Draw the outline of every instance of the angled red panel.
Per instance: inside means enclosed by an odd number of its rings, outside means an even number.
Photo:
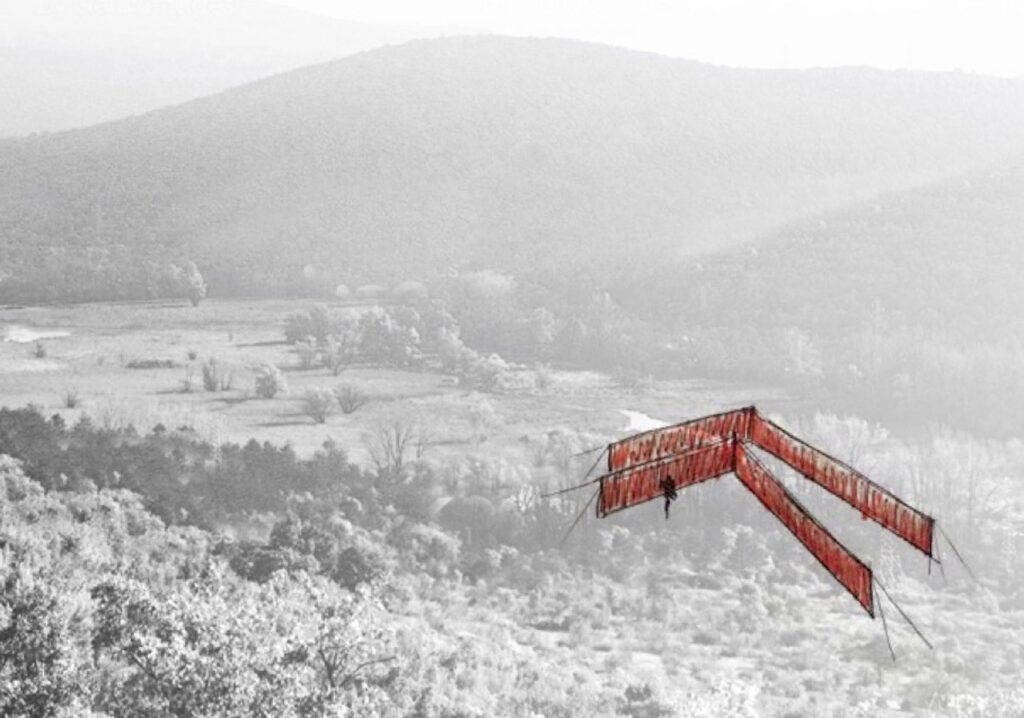
[[[736,449],[735,472],[738,478],[760,501],[766,508],[780,520],[832,575],[835,579],[849,591],[868,613],[873,617],[872,571],[825,529],[751,453],[747,451],[742,443],[737,443]]]
[[[749,439],[755,445],[786,463],[806,477],[860,511],[864,517],[870,518],[916,547],[927,555],[932,557],[934,519],[910,506],[851,467],[793,436],[777,425],[754,412],[751,417]]]
[[[608,472],[616,472],[649,462],[661,460],[706,444],[720,442],[734,434],[740,438],[747,438],[752,415],[756,412],[752,406],[705,417],[639,434],[608,445]]]
[[[663,496],[661,482],[670,475],[677,489],[724,475],[734,469],[734,443],[731,439],[695,448],[660,461],[651,462],[605,475],[601,478],[597,509],[599,517]]]

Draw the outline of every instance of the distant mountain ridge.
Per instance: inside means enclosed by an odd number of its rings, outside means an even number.
[[[794,220],[896,190],[919,186],[1024,149],[1024,82],[961,74],[928,74],[857,69],[786,71],[728,69],[573,41],[479,37],[416,41],[294,71],[172,108],[105,125],[44,137],[0,141],[0,247],[6,274],[53,270],[70,257],[97,256],[103,262],[195,259],[211,280],[211,293],[293,292],[315,266],[318,278],[349,283],[427,278],[459,269],[487,267],[552,286],[622,287],[697,252],[743,243]]]
[[[334,19],[261,0],[89,0],[4,0],[0,19],[0,137],[61,130],[113,120],[189,100],[294,68],[338,58],[374,47],[442,34],[441,28],[367,24]]]

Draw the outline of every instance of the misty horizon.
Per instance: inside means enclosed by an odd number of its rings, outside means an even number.
[[[0,34],[0,87],[7,86],[1,99],[15,111],[0,121],[0,137],[76,128],[131,116],[216,93],[247,82],[380,47],[424,38],[487,35],[573,39],[725,67],[760,69],[874,68],[899,72],[958,72],[1018,79],[1024,75],[1024,56],[1013,54],[1008,45],[987,40],[985,52],[1005,52],[998,64],[979,66],[957,59],[945,35],[962,32],[964,46],[981,52],[971,35],[1013,26],[1012,8],[995,8],[984,26],[976,26],[975,15],[951,11],[937,15],[932,27],[910,8],[888,16],[878,7],[838,7],[831,12],[803,16],[796,0],[783,0],[759,10],[758,34],[723,35],[730,16],[712,5],[696,1],[661,18],[663,35],[630,35],[630,25],[610,22],[621,10],[612,5],[572,15],[565,8],[546,18],[528,5],[514,12],[453,7],[426,15],[397,1],[376,10],[353,3],[340,4],[319,0],[224,0],[200,5],[176,4],[150,0],[145,4],[105,0],[83,12],[78,4],[49,0],[40,3],[15,0],[8,6]],[[873,36],[870,42],[847,45],[845,39],[860,33]],[[921,26],[909,45],[900,46],[914,22]],[[668,11],[655,5],[648,9],[652,17]],[[671,42],[673,27],[684,32]],[[706,27],[702,34],[691,34],[694,27]],[[707,45],[709,38],[720,38],[719,45]]]

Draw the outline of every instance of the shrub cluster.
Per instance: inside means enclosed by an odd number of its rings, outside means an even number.
[[[419,295],[412,295],[421,301],[415,306],[406,304],[389,307],[377,306],[358,314],[349,310],[333,311],[321,304],[304,312],[294,313],[285,320],[284,333],[287,342],[294,344],[301,368],[311,369],[319,364],[336,376],[356,361],[374,365],[402,368],[414,368],[422,365],[427,355],[436,350],[436,338],[441,330],[458,331],[454,319],[438,302],[426,300]]]
[[[266,362],[256,368],[255,373],[256,373],[254,391],[259,398],[271,399],[288,391],[287,383],[280,369],[276,365]]]
[[[512,385],[513,376],[509,365],[497,354],[484,355],[466,346],[456,334],[444,329],[438,338],[438,356],[443,370],[456,376],[462,386],[470,389],[493,393],[505,391]]]
[[[329,416],[333,414],[336,408],[341,410],[346,415],[354,413],[369,401],[369,396],[351,384],[343,384],[330,389],[319,387],[308,390],[303,397],[303,412],[317,423],[325,423]]]

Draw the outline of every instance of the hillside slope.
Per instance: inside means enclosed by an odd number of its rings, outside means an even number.
[[[1017,157],[915,190],[890,193],[871,201],[796,222],[752,245],[700,257],[681,271],[663,271],[644,286],[664,299],[648,316],[689,339],[685,344],[702,371],[789,382],[820,392],[821,402],[890,422],[918,425],[938,421],[974,432],[1016,436],[1024,419],[1024,367],[1020,361],[1024,342],[1024,284],[1019,276],[1024,263],[1024,156]]]
[[[686,315],[684,322],[701,323],[699,307],[715,307],[715,324],[734,322],[778,327],[799,326],[823,336],[841,336],[856,328],[884,323],[885,327],[926,330],[933,335],[1002,343],[1011,340],[1024,340],[1024,283],[1019,280],[1024,262],[1024,156],[1017,157],[921,188],[887,194],[863,203],[798,221],[751,245],[700,257],[684,273],[662,276],[663,289],[678,288],[668,310],[676,316]]]
[[[693,251],[744,241],[800,216],[963,170],[1024,147],[1024,87],[1022,83],[968,75],[895,73],[867,70],[760,71],[728,69],[570,41],[491,38],[458,38],[408,43],[310,67],[149,115],[60,135],[0,142],[0,239],[6,272],[24,287],[61,285],[61,268],[189,256],[201,264],[216,293],[290,291],[302,285],[306,265],[316,265],[322,279],[352,283],[429,277],[458,268],[487,266],[550,284],[611,286],[639,278]]]

